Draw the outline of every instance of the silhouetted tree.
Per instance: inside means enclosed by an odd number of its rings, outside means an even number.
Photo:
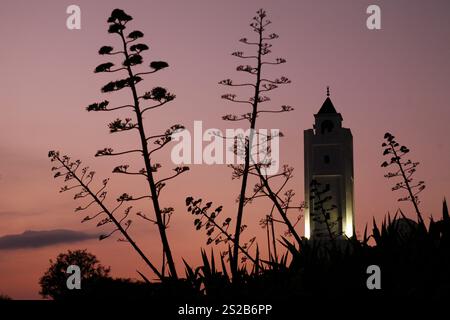
[[[177,279],[177,274],[173,257],[166,231],[174,210],[172,207],[162,207],[159,198],[162,190],[166,185],[168,181],[176,177],[189,169],[185,166],[175,167],[172,175],[158,179],[156,175],[162,164],[156,162],[154,157],[156,153],[167,145],[171,140],[172,134],[185,128],[179,124],[173,125],[164,132],[148,134],[145,128],[143,117],[152,110],[163,107],[174,99],[176,96],[163,87],[157,87],[140,94],[136,85],[142,81],[144,75],[153,74],[169,66],[165,61],[154,61],[150,63],[150,71],[136,71],[137,67],[143,63],[142,53],[150,48],[147,45],[138,41],[145,35],[141,31],[135,30],[126,34],[125,30],[132,17],[119,9],[114,9],[108,19],[109,26],[108,33],[116,35],[119,39],[119,49],[117,50],[110,46],[100,47],[99,54],[114,57],[122,57],[121,65],[117,67],[110,61],[101,64],[95,68],[95,73],[115,73],[119,72],[124,73],[124,78],[112,81],[102,87],[102,92],[110,93],[125,89],[130,90],[132,102],[129,104],[111,107],[108,100],[92,104],[87,107],[87,111],[106,112],[129,109],[133,111],[132,115],[123,119],[119,118],[108,124],[110,132],[115,133],[134,131],[138,133],[140,147],[116,152],[112,148],[108,147],[98,150],[95,156],[117,156],[135,154],[141,156],[144,167],[138,170],[131,170],[128,164],[119,165],[113,169],[113,173],[123,174],[133,176],[142,176],[147,182],[149,191],[142,195],[134,196],[124,192],[117,200],[120,205],[126,202],[135,201],[146,199],[151,201],[154,219],[142,213],[137,214],[142,218],[155,224],[158,228],[163,250],[163,264],[161,272],[154,272],[159,276],[165,277],[165,261],[167,261],[170,276]],[[85,184],[83,196],[92,196],[96,192],[90,192],[89,186]],[[114,222],[109,214],[107,220],[102,220],[103,224]],[[131,209],[127,209],[126,216]],[[100,203],[94,199],[93,202]],[[102,204],[103,199],[99,199]],[[117,229],[121,231],[117,224]],[[114,210],[109,212],[113,214]]]
[[[112,301],[124,301],[147,300],[162,290],[158,287],[163,284],[149,283],[127,279],[110,277],[110,268],[102,266],[94,255],[84,250],[77,250],[59,254],[55,262],[50,260],[51,265],[40,280],[41,289],[40,294],[45,298],[51,298],[55,300],[76,300],[91,301],[95,300]],[[81,289],[76,289],[68,290],[66,282],[69,276],[66,272],[69,265],[76,265],[80,267],[81,271]]]
[[[389,179],[397,177],[401,177],[402,181],[397,183],[391,190],[394,191],[403,189],[407,191],[408,195],[405,197],[399,198],[398,201],[411,201],[417,214],[419,222],[423,222],[422,214],[419,209],[419,202],[418,194],[425,189],[425,181],[413,182],[413,176],[417,169],[416,169],[420,162],[413,162],[410,160],[405,160],[405,155],[410,152],[409,148],[400,144],[395,140],[395,136],[387,132],[384,137],[385,141],[381,144],[384,149],[383,155],[391,157],[389,161],[385,161],[380,165],[383,167],[395,166],[394,170],[384,176]]]
[[[62,253],[57,256],[56,261],[50,260],[50,267],[41,278],[39,282],[41,289],[40,294],[45,298],[51,298],[56,300],[63,299],[73,294],[77,294],[79,290],[69,290],[67,287],[66,282],[69,275],[65,272],[70,265],[77,265],[81,271],[81,283],[94,282],[104,278],[109,278],[110,268],[100,264],[96,256],[84,250],[78,250],[72,251],[70,250],[66,253]]]

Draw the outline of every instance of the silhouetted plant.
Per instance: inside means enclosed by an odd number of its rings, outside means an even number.
[[[276,244],[277,240],[275,235],[274,222],[276,222],[286,226],[287,228],[284,234],[286,236],[293,236],[299,246],[302,242],[300,237],[295,228],[303,216],[304,203],[293,205],[293,199],[296,193],[291,189],[285,190],[285,187],[292,178],[294,168],[284,165],[280,173],[273,175],[264,174],[264,170],[260,170],[265,164],[255,164],[254,168],[251,167],[250,174],[253,174],[259,178],[260,182],[255,184],[253,191],[255,192],[252,196],[247,198],[248,203],[252,201],[256,198],[269,198],[273,203],[270,214],[260,221],[262,227],[267,228],[268,242],[272,242],[272,246],[275,260],[277,259],[277,251]],[[293,223],[289,217],[289,212],[293,210],[297,212],[297,217]],[[281,220],[274,218],[273,213],[275,208],[282,218]],[[281,180],[276,187],[273,180]],[[271,257],[270,245],[268,245],[269,249],[269,257]],[[271,232],[268,231],[269,224],[271,228]]]
[[[275,208],[273,204],[270,213],[260,220],[260,226],[264,229],[266,229],[267,243],[267,247],[269,259],[271,261],[277,261],[278,259],[276,234],[275,229],[275,222],[281,222],[273,217],[273,212]]]
[[[332,220],[331,215],[332,211],[338,207],[336,205],[331,203],[332,197],[331,195],[326,195],[330,192],[330,187],[327,183],[322,189],[322,184],[316,180],[312,180],[310,185],[311,189],[310,203],[314,204],[311,211],[312,215],[312,220],[320,225],[325,225],[327,230],[328,235],[330,240],[335,240],[340,234],[335,232],[334,230],[337,225],[340,221],[339,216],[336,220]]]
[[[166,89],[161,87],[156,87],[141,94],[138,93],[137,84],[142,81],[144,75],[153,74],[169,66],[165,61],[154,61],[150,63],[151,70],[138,72],[135,69],[144,62],[141,54],[150,48],[145,44],[136,42],[144,36],[141,31],[136,30],[126,34],[125,30],[132,17],[119,9],[114,9],[108,19],[109,27],[108,32],[118,36],[120,49],[116,50],[110,46],[100,47],[99,54],[113,57],[118,56],[122,57],[121,66],[116,67],[113,62],[105,62],[96,67],[94,73],[104,72],[108,73],[125,72],[125,78],[112,81],[102,87],[102,92],[109,93],[129,88],[133,103],[114,107],[109,106],[110,102],[107,100],[89,105],[86,111],[107,112],[128,109],[133,111],[134,117],[118,118],[107,125],[111,133],[116,133],[132,131],[136,131],[139,136],[140,147],[136,149],[130,149],[118,152],[109,147],[98,150],[95,156],[115,156],[137,154],[141,156],[144,165],[143,169],[131,171],[128,164],[119,165],[113,169],[113,173],[135,176],[140,176],[146,179],[149,188],[148,193],[137,197],[125,193],[118,199],[119,203],[147,199],[151,201],[154,213],[154,219],[140,212],[139,216],[155,224],[158,228],[163,250],[163,265],[160,273],[164,278],[166,261],[169,269],[169,276],[177,278],[175,265],[166,231],[174,210],[170,207],[165,208],[161,206],[159,197],[162,190],[166,185],[168,181],[176,177],[189,169],[185,166],[176,167],[173,174],[158,180],[155,175],[162,166],[154,160],[155,153],[163,148],[171,141],[173,133],[185,128],[179,124],[172,125],[166,132],[149,134],[145,130],[143,118],[149,111],[164,106],[176,97]]]
[[[89,199],[84,206],[80,206],[75,209],[76,212],[92,209],[93,204],[98,206],[101,210],[92,215],[88,215],[83,218],[82,222],[98,219],[97,227],[103,226],[112,223],[115,227],[112,231],[107,234],[100,235],[99,239],[102,240],[107,238],[118,231],[125,237],[119,239],[120,241],[129,242],[133,248],[160,279],[164,277],[150,261],[129,234],[128,230],[131,225],[132,221],[129,217],[132,207],[131,205],[122,211],[123,217],[117,217],[117,212],[122,209],[122,205],[125,203],[127,196],[122,195],[117,200],[119,204],[110,210],[104,202],[108,194],[107,187],[109,179],[104,179],[101,186],[96,190],[90,185],[94,179],[95,172],[89,170],[89,167],[81,167],[81,160],[72,161],[67,155],[61,156],[57,151],[50,151],[48,155],[52,162],[56,163],[56,166],[52,167],[52,171],[55,171],[54,178],[63,178],[65,185],[60,189],[60,193],[72,190],[78,190],[73,199],[80,199],[82,200]]]
[[[256,260],[248,253],[248,249],[253,245],[256,238],[254,237],[246,243],[242,245],[236,243],[232,235],[228,230],[232,219],[228,217],[222,222],[218,222],[218,217],[222,211],[223,207],[221,205],[211,212],[209,211],[212,206],[212,202],[209,202],[202,206],[202,199],[195,200],[191,197],[186,197],[186,205],[188,208],[188,212],[191,212],[196,218],[194,221],[194,225],[197,231],[198,230],[204,229],[208,238],[206,244],[209,245],[213,243],[217,245],[221,243],[224,243],[230,246],[230,242],[233,245],[237,245],[239,250],[246,256],[240,261],[245,262],[247,258],[256,264]],[[223,257],[227,255],[231,258],[231,252],[226,252],[220,255]],[[247,228],[243,224],[242,229]]]
[[[254,141],[258,138],[255,133],[256,125],[256,118],[260,115],[266,113],[281,113],[293,110],[293,108],[285,105],[276,110],[268,109],[261,109],[260,104],[270,101],[270,98],[263,93],[276,89],[280,85],[291,83],[286,77],[282,77],[272,80],[263,77],[263,67],[269,65],[278,65],[287,62],[282,58],[277,58],[273,61],[264,61],[264,57],[271,53],[271,46],[270,41],[278,38],[278,34],[272,33],[267,35],[266,28],[272,22],[267,19],[267,13],[261,8],[257,13],[250,25],[253,31],[258,34],[255,42],[249,41],[246,37],[239,40],[247,45],[256,47],[256,52],[248,56],[241,51],[232,52],[232,55],[245,60],[251,60],[255,61],[255,65],[239,65],[236,70],[240,72],[245,72],[251,75],[254,79],[247,83],[235,83],[230,79],[221,80],[220,84],[231,87],[250,87],[253,91],[253,95],[248,99],[239,99],[236,94],[229,93],[222,95],[222,98],[235,103],[248,105],[251,110],[240,115],[228,114],[222,117],[225,120],[235,122],[245,120],[249,122],[250,134],[246,137],[241,137],[239,144],[239,139],[235,139],[235,153],[244,159],[244,164],[233,166],[233,178],[242,178],[241,188],[239,194],[234,236],[233,257],[231,264],[231,270],[234,275],[238,269],[240,235],[242,231],[244,210],[244,206],[249,200],[246,195],[249,174],[253,170],[261,170],[254,158],[252,149],[255,145]],[[260,161],[259,165],[270,165],[270,160],[265,162]],[[265,144],[273,137],[266,136]]]
[[[413,162],[410,160],[404,160],[405,156],[410,150],[405,146],[401,145],[395,140],[395,136],[387,132],[384,137],[385,141],[382,145],[384,149],[383,155],[391,157],[389,161],[384,161],[381,166],[384,167],[395,166],[394,170],[384,176],[389,179],[397,177],[401,177],[402,181],[397,183],[392,189],[394,191],[403,189],[407,191],[408,195],[405,197],[399,198],[398,201],[411,201],[418,217],[418,221],[423,221],[421,213],[419,209],[419,199],[418,194],[425,189],[425,181],[413,182],[413,176],[417,169],[416,169],[420,162]]]

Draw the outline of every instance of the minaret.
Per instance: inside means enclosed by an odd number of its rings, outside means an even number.
[[[314,180],[320,184],[319,189],[329,189],[324,195],[332,198],[324,203],[327,208],[334,207],[329,212],[329,223],[332,227],[332,234],[338,237],[344,234],[350,238],[354,233],[353,160],[353,139],[350,129],[342,127],[343,118],[336,110],[330,98],[329,86],[327,89],[327,96],[318,113],[314,115],[316,121],[312,129],[304,130],[304,143],[305,197],[306,204],[305,215],[305,237],[313,239],[329,239],[329,232],[319,212],[315,212],[315,198],[311,199],[310,184]]]

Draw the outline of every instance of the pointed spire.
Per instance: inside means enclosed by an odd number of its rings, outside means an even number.
[[[333,114],[337,113],[336,109],[334,107],[333,103],[331,102],[330,95],[330,88],[328,85],[326,88],[326,95],[327,97],[319,111],[318,114]]]

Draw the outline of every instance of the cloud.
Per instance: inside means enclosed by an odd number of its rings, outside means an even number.
[[[41,231],[26,231],[21,234],[7,235],[0,237],[0,250],[22,249],[33,248],[38,248],[63,243],[69,243],[83,241],[96,238],[99,236],[97,235],[72,230],[60,229],[55,230]]]
[[[16,218],[21,219],[26,216],[35,216],[44,213],[43,211],[41,212],[32,212],[26,211],[28,212],[10,211],[0,211],[0,218]]]

